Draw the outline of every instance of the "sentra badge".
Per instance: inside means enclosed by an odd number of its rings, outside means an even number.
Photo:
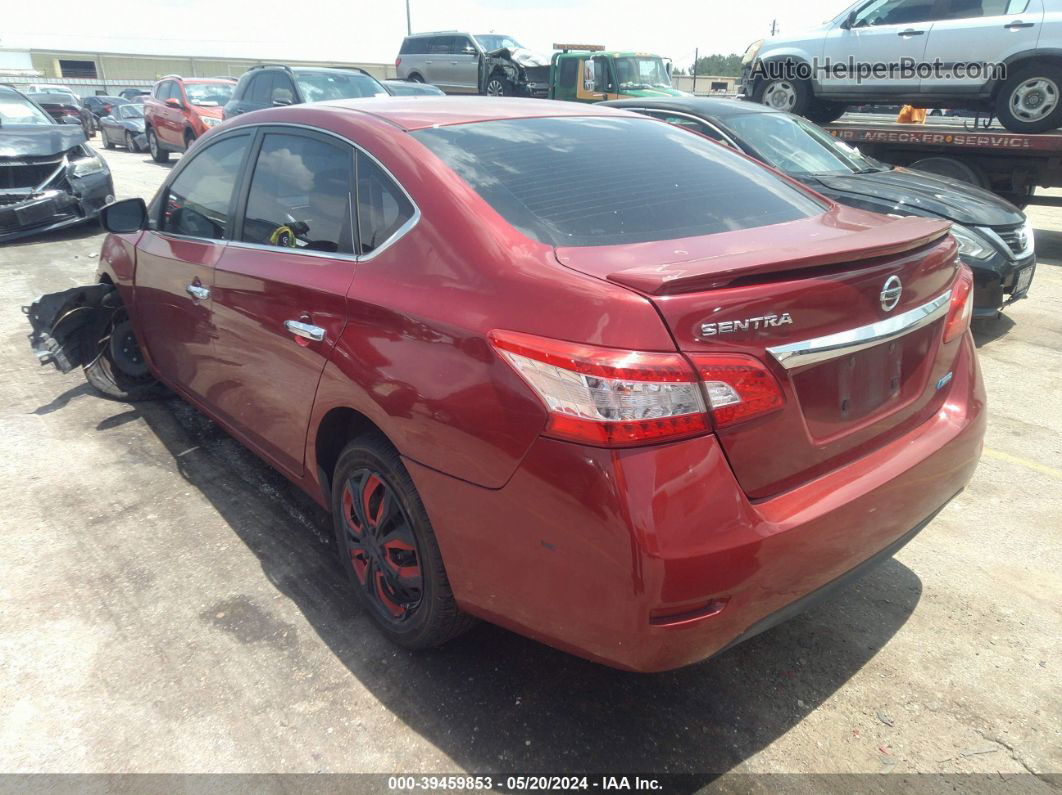
[[[711,323],[702,323],[700,327],[700,336],[706,337],[741,331],[768,329],[788,325],[794,323],[788,311],[780,314],[771,313],[761,316],[737,320],[720,321]]]

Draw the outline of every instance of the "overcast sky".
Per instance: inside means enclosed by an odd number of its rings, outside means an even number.
[[[149,0],[139,3],[117,0],[48,0],[46,14],[33,2],[6,0],[0,37],[0,48],[55,48],[165,54],[218,55],[247,57],[384,62],[393,61],[405,31],[405,0],[299,0],[292,2],[229,0]],[[614,0],[410,0],[413,32],[448,29],[512,34],[530,48],[548,52],[554,42],[597,43],[613,48],[649,50],[674,59],[677,66],[688,67],[698,46],[702,54],[740,52],[753,40],[768,36],[772,19],[777,19],[781,33],[796,32],[843,11],[845,0],[753,0],[726,2],[719,0],[669,0],[662,2]]]

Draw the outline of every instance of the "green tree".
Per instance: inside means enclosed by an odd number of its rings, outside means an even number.
[[[741,55],[734,53],[727,55],[717,53],[700,57],[695,64],[696,75],[708,75],[738,77],[741,72]]]

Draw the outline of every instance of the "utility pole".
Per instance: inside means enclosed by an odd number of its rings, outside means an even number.
[[[699,58],[699,48],[695,48],[695,56],[692,71],[693,80],[692,81],[692,93],[696,95],[697,71],[697,65]]]
[[[407,35],[411,35],[411,25],[410,8],[410,4],[409,0],[406,0],[405,5],[406,10],[407,30]]]
[[[771,25],[771,37],[775,36],[777,32],[777,20],[773,18]],[[407,14],[408,12],[408,0],[407,1]]]

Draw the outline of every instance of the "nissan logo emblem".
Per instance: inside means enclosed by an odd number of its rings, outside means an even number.
[[[880,304],[883,310],[888,312],[895,308],[899,302],[902,290],[902,283],[898,276],[893,275],[886,280],[880,294]]]

